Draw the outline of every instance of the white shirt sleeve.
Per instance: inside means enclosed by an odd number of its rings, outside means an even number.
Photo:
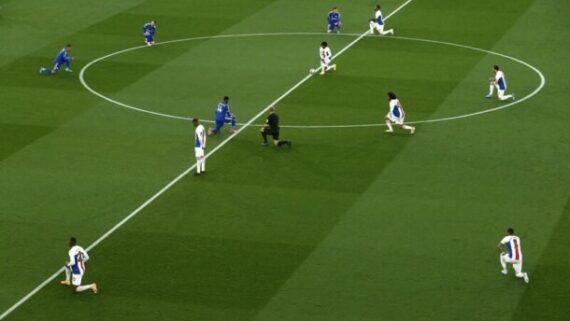
[[[75,256],[74,253],[73,248],[69,250],[68,254],[69,258],[69,262],[68,266],[72,266],[76,264],[75,260]]]
[[[503,238],[500,242],[501,244],[505,244],[509,242],[510,240],[510,236],[507,236]]]

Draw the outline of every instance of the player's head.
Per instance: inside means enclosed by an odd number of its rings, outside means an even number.
[[[69,240],[69,246],[72,247],[76,245],[77,243],[76,239],[75,237],[71,237]]]
[[[379,4],[375,5],[374,11],[375,10],[376,11],[381,9],[380,5]]]
[[[67,44],[65,47],[65,50],[69,52],[70,50],[71,52],[72,46],[71,44]]]
[[[229,97],[228,96],[224,96],[223,98],[223,102],[228,103],[229,101]]]
[[[510,235],[514,235],[514,229],[512,228],[508,228],[507,231],[508,234]]]
[[[332,8],[333,13],[334,12],[338,12],[338,8],[336,6]]]
[[[388,92],[387,95],[389,99],[390,100],[397,99],[397,97],[395,93],[393,92]]]
[[[196,128],[200,123],[198,118],[197,118],[193,118],[192,121],[193,124]]]
[[[321,44],[321,47],[324,48],[328,47],[328,43],[325,41],[324,40]]]
[[[500,69],[498,65],[494,65],[493,68],[495,71],[499,71]]]
[[[150,21],[150,24],[154,26],[155,24],[156,26],[156,22],[157,21],[154,20]]]
[[[274,113],[276,109],[275,108],[274,106],[271,106],[268,110],[269,113]]]

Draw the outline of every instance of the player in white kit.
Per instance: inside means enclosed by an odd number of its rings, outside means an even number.
[[[395,30],[391,29],[384,31],[384,29],[385,25],[383,16],[380,7],[380,5],[376,5],[374,11],[375,9],[375,17],[374,19],[370,19],[369,23],[370,31],[371,34],[374,34],[374,30],[377,30],[379,34],[380,35],[384,36],[389,34],[394,35],[394,31]]]
[[[327,42],[322,42],[320,47],[319,50],[321,69],[320,75],[324,75],[329,69],[336,70],[337,66],[334,64],[330,65],[330,63],[332,59],[332,53],[329,47]]]
[[[80,292],[91,289],[93,293],[97,293],[98,291],[96,283],[94,283],[87,285],[81,285],[82,279],[84,275],[85,271],[85,263],[89,258],[88,254],[81,246],[77,245],[76,239],[72,236],[69,241],[70,249],[68,253],[69,257],[69,261],[65,263],[64,270],[65,270],[66,278],[65,280],[60,282],[63,285],[71,285],[74,292]]]
[[[522,254],[520,238],[514,234],[514,230],[510,227],[507,231],[507,235],[499,242],[498,247],[500,259],[500,263],[502,267],[501,274],[507,275],[507,263],[512,264],[515,274],[516,278],[521,278],[527,283],[529,283],[529,278],[527,273],[522,271],[523,258]]]
[[[410,134],[414,134],[415,130],[415,127],[404,124],[405,117],[405,113],[403,108],[395,93],[391,92],[388,92],[389,104],[390,109],[385,118],[385,123],[388,128],[386,132],[390,133],[394,132],[392,124],[396,124],[401,128],[410,131]]]
[[[485,98],[492,98],[493,93],[495,88],[497,89],[497,96],[499,100],[503,101],[509,99],[515,100],[514,94],[508,95],[504,95],[507,88],[507,84],[506,79],[504,73],[500,69],[498,65],[493,65],[493,71],[495,72],[495,76],[490,78],[490,86],[489,93]]]
[[[192,121],[195,127],[195,138],[194,142],[196,161],[197,159],[196,171],[194,175],[198,176],[204,174],[205,174],[205,159],[206,137],[206,131],[204,125],[200,124],[199,119],[195,118]]]

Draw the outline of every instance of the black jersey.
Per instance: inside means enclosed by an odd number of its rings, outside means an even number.
[[[271,113],[268,117],[266,123],[269,127],[269,130],[274,131],[279,131],[279,116],[275,113]]]

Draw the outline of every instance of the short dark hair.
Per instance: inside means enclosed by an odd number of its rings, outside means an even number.
[[[392,100],[393,99],[397,99],[397,97],[395,93],[393,92],[389,92],[387,93],[388,97]]]
[[[224,96],[223,99],[225,101],[229,101],[229,97],[228,96]]]
[[[380,9],[380,5],[378,3],[375,7],[376,9]]]
[[[195,124],[199,123],[199,118],[194,118],[193,117],[192,122]]]
[[[73,245],[77,244],[76,238],[74,237],[70,237],[70,240],[69,240],[71,244],[75,244]]]
[[[65,46],[69,48],[73,46],[69,43]]]
[[[499,66],[498,65],[494,65],[493,69],[494,67],[494,70],[498,70],[496,71],[500,70]]]
[[[275,112],[275,108],[276,107],[272,106],[270,107],[269,107],[268,111],[271,112]]]
[[[329,44],[325,41],[324,40],[321,44],[322,47],[327,47],[328,45]]]
[[[513,235],[514,233],[514,229],[512,228],[508,228],[507,230],[508,234]]]

